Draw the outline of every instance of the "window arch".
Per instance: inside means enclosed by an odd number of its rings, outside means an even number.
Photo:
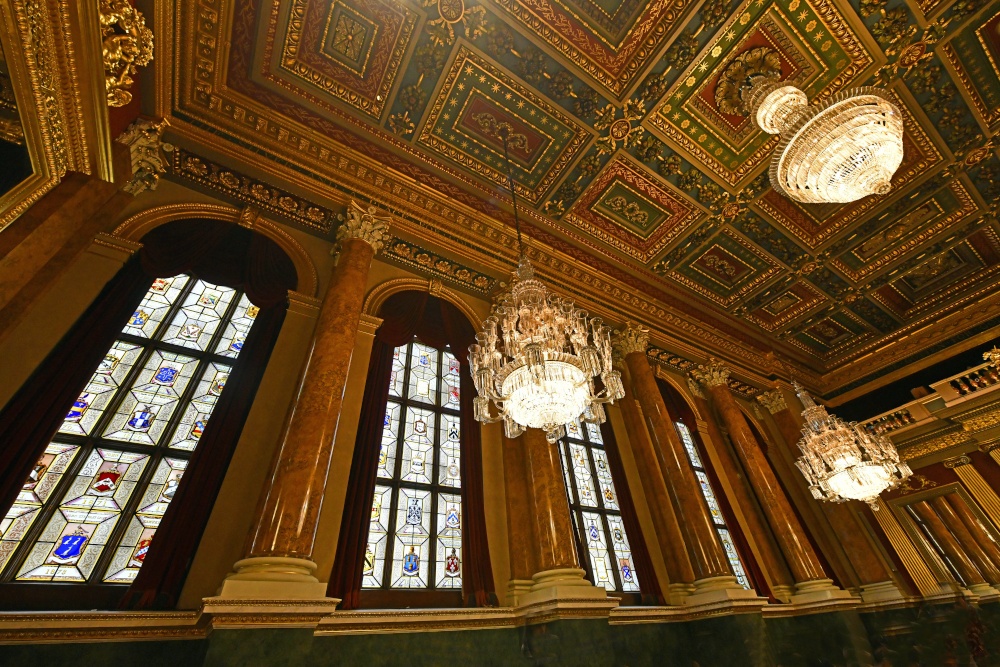
[[[424,292],[402,291],[383,300],[378,313],[384,319],[375,335],[349,479],[347,496],[328,595],[342,599],[341,608],[375,607],[454,606],[496,603],[485,528],[480,429],[473,416],[474,391],[467,361],[467,348],[476,338],[471,324],[455,305]]]
[[[178,221],[156,228],[144,237],[142,249],[127,262],[0,414],[0,463],[6,464],[0,492],[6,510],[0,529],[0,604],[7,608],[104,608],[116,606],[129,589],[132,606],[171,606],[182,585],[285,314],[288,290],[296,286],[296,270],[277,244],[246,229],[217,221]]]

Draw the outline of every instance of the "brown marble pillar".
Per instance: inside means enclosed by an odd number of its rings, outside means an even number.
[[[667,411],[646,355],[648,344],[648,332],[631,323],[623,330],[616,333],[616,344],[625,360],[636,397],[647,422],[649,435],[654,440],[654,450],[668,488],[670,500],[686,544],[695,578],[696,598],[700,592],[718,589],[742,589],[733,575],[716,532],[693,470]]]
[[[937,496],[931,500],[931,504],[936,512],[958,541],[960,545],[976,566],[985,579],[992,585],[1000,584],[1000,569],[995,565],[964,522],[959,517],[952,505],[944,496]],[[956,493],[946,495],[955,496],[958,500]]]
[[[842,591],[833,587],[788,500],[762,450],[728,387],[729,370],[713,359],[707,366],[701,366],[692,372],[692,376],[708,388],[721,418],[728,428],[730,439],[741,459],[752,487],[757,496],[770,524],[775,537],[795,580],[798,594],[791,599],[794,603],[799,595],[824,590]]]
[[[533,584],[531,576],[538,571],[537,558],[537,547],[534,522],[530,518],[534,516],[533,495],[528,465],[527,454],[523,435],[513,439],[503,436],[503,456],[508,545],[509,549],[510,578],[507,591],[509,605],[516,605],[518,597],[528,592]]]
[[[819,503],[820,510],[827,519],[861,586],[862,598],[867,602],[902,598],[901,594],[893,581],[890,571],[869,540],[857,514],[852,510],[849,503],[824,503]],[[801,429],[779,389],[759,395],[758,400],[772,416],[792,458],[798,458],[797,445],[802,436]]]
[[[921,501],[910,505],[922,520],[934,539],[943,550],[964,581],[969,590],[975,593],[987,589],[992,590],[982,574],[934,509],[927,501]]]
[[[640,471],[640,481],[649,507],[657,542],[664,559],[668,577],[671,603],[676,604],[682,602],[687,593],[686,588],[696,579],[677,518],[673,510],[667,485],[662,474],[658,460],[644,423],[641,411],[635,397],[627,366],[623,371],[625,396],[619,403],[637,466]]]
[[[752,497],[745,478],[731,449],[726,446],[720,430],[712,417],[711,408],[700,387],[696,382],[690,381],[690,387],[699,412],[705,420],[710,440],[714,443],[719,465],[718,472],[729,480],[733,495],[732,502],[742,510],[742,515],[746,523],[745,532],[752,536],[754,544],[754,554],[773,588],[772,592],[776,598],[787,602],[792,592],[795,583],[789,570],[777,547],[762,515]]]
[[[254,529],[249,557],[235,564],[236,573],[226,581],[275,581],[304,583],[309,590],[304,596],[324,596],[326,584],[314,584],[312,555],[319,511],[321,507],[352,354],[357,335],[371,261],[387,236],[387,219],[378,216],[374,207],[365,210],[352,202],[347,219],[337,231],[340,253],[319,313],[311,350],[300,383],[296,401],[286,421],[279,452],[274,462],[270,482]]]
[[[946,498],[952,508],[994,565],[1000,568],[1000,544],[969,506],[958,494],[946,494]]]

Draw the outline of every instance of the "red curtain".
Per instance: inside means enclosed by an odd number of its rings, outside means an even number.
[[[383,321],[376,334],[367,376],[364,399],[356,441],[334,567],[328,587],[328,595],[342,599],[341,609],[358,608],[363,565],[363,553],[367,540],[384,417],[387,405],[393,349],[409,342],[415,336],[428,346],[439,348],[449,347],[461,366],[461,450],[462,498],[466,521],[463,527],[463,549],[464,553],[463,586],[467,605],[484,606],[497,604],[485,528],[481,439],[473,414],[474,389],[468,363],[468,347],[475,341],[475,331],[465,316],[453,305],[423,292],[406,291],[389,297],[378,312]]]
[[[666,601],[663,595],[656,576],[631,495],[616,438],[611,423],[606,421],[600,428],[610,469],[617,493],[622,518],[632,551],[635,571],[642,573],[639,577],[640,591],[643,603],[650,605],[665,605]]]
[[[251,301],[261,309],[223,393],[175,497],[164,516],[144,564],[121,604],[137,608],[173,606],[203,531],[284,316],[288,291],[298,284],[294,264],[275,242],[239,226],[212,220],[186,220],[169,223],[151,231],[142,240],[144,247],[123,266],[0,414],[0,468],[5,472],[0,485],[0,509],[8,510],[34,464],[60,426],[66,413],[142,298],[154,278],[188,273],[208,281],[244,290]]]

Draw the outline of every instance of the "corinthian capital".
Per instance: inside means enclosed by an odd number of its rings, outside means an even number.
[[[623,357],[629,354],[637,352],[645,355],[649,344],[649,331],[636,323],[629,321],[623,329],[615,331],[613,344],[616,349]]]
[[[772,415],[787,409],[787,405],[782,394],[779,390],[776,389],[771,391],[760,394],[756,398]]]
[[[727,386],[730,373],[730,370],[715,358],[710,358],[708,365],[699,365],[698,368],[691,371],[691,375],[694,379],[708,387],[712,387],[720,385]]]
[[[338,250],[347,239],[359,239],[369,244],[377,254],[389,238],[389,223],[391,219],[388,215],[380,215],[378,209],[373,206],[363,207],[352,200],[347,207],[347,218],[340,226],[337,231],[337,242]]]

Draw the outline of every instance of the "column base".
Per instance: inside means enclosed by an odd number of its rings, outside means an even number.
[[[513,579],[508,582],[506,591],[505,606],[515,607],[519,605],[519,600],[530,592],[531,588],[534,584],[534,580],[527,580]]]
[[[694,591],[685,600],[684,605],[701,605],[710,604],[727,600],[757,599],[759,595],[754,591],[743,588],[733,575],[710,577],[694,581]]]
[[[320,582],[313,574],[317,565],[310,560],[290,557],[254,557],[242,560],[234,564],[234,572],[227,576],[216,599],[289,600],[309,600],[326,601],[334,599],[326,597],[327,584]]]
[[[865,605],[900,602],[905,600],[905,597],[892,580],[874,583],[861,585],[860,596]]]
[[[783,603],[790,603],[791,599],[794,594],[794,586],[786,584],[778,584],[771,586],[772,593],[777,600]]]
[[[795,594],[791,596],[790,602],[797,605],[840,599],[849,599],[853,597],[850,592],[842,589],[834,585],[832,579],[820,579],[796,583]]]
[[[695,591],[694,585],[681,583],[668,584],[667,591],[667,603],[673,606],[685,604],[686,599]]]
[[[529,591],[518,599],[518,607],[564,599],[607,600],[607,591],[602,587],[597,587],[585,578],[585,571],[578,568],[562,568],[535,573],[532,577],[533,583]]]
[[[979,602],[992,602],[1000,598],[1000,591],[989,584],[985,583],[975,584],[968,587],[968,590],[975,595],[979,597]]]

